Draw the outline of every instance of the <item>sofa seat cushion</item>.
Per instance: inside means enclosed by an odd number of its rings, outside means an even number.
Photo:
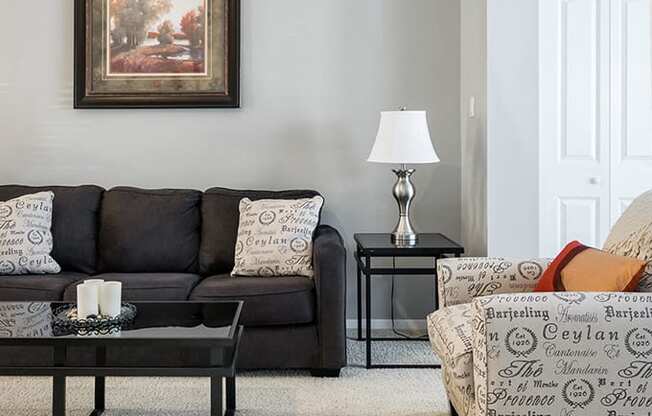
[[[444,365],[444,383],[450,398],[460,415],[470,415],[473,409],[474,397],[472,338],[472,309],[471,304],[466,303],[443,308],[429,315],[427,319],[429,337],[433,350],[440,358]]]
[[[199,275],[180,273],[108,273],[93,276],[93,279],[102,279],[106,281],[117,281],[122,282],[123,293],[122,296],[124,301],[172,301],[187,300],[190,293],[200,279]],[[64,296],[65,301],[76,301],[76,286],[83,281],[78,281],[66,289]]]
[[[87,278],[85,274],[70,272],[64,272],[56,275],[32,275],[10,276],[4,275],[0,276],[0,301],[58,301],[62,300],[66,288],[73,282]]]
[[[286,325],[312,323],[315,318],[315,296],[313,280],[305,277],[291,276],[270,278],[250,277],[232,277],[226,274],[209,277],[200,282],[190,295],[190,299],[199,301],[216,300],[244,300],[241,316],[241,324],[248,326]]]

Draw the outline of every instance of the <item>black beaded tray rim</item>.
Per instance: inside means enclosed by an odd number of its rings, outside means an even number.
[[[122,303],[121,308],[121,313],[116,317],[104,317],[100,315],[95,319],[70,319],[67,315],[72,309],[76,309],[76,305],[63,305],[58,307],[53,310],[53,318],[52,325],[54,334],[59,336],[64,335],[108,335],[118,330],[126,328],[132,324],[137,314],[137,309],[135,305],[128,303]]]

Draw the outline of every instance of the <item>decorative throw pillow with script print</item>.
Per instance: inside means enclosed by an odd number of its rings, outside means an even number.
[[[5,202],[0,202],[0,275],[41,274],[55,274],[61,271],[60,267],[50,254],[53,248],[53,239],[51,231],[52,213],[54,192],[41,192],[15,198]]]
[[[278,200],[266,199],[254,201],[245,198],[240,201],[240,217],[235,252],[235,265],[231,276],[300,276],[313,277],[312,256],[313,234],[319,222],[320,213],[324,200],[320,195],[310,198],[291,200]]]

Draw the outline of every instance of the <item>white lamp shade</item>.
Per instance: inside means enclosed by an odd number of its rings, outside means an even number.
[[[368,159],[369,162],[404,164],[416,164],[435,163],[439,161],[431,140],[425,111],[393,111],[389,112],[381,112],[380,124],[376,139]]]

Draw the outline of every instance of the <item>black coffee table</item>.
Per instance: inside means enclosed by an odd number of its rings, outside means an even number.
[[[39,347],[51,347],[53,352],[51,365],[41,366],[30,366],[0,367],[0,376],[53,376],[53,397],[52,412],[54,416],[65,416],[66,376],[95,376],[95,406],[91,415],[101,415],[105,408],[105,377],[124,377],[143,376],[166,377],[210,377],[210,416],[234,415],[236,407],[235,365],[242,327],[238,325],[243,302],[134,302],[138,312],[133,323],[116,334],[87,336],[69,335],[58,335],[52,324],[53,313],[66,303],[53,302],[9,303],[0,301],[0,346]],[[207,358],[201,365],[185,366],[120,365],[107,361],[107,351],[118,347],[122,351],[152,346],[174,349],[185,348]],[[68,356],[68,348],[91,348],[95,353],[94,365],[80,365],[71,361]]]

